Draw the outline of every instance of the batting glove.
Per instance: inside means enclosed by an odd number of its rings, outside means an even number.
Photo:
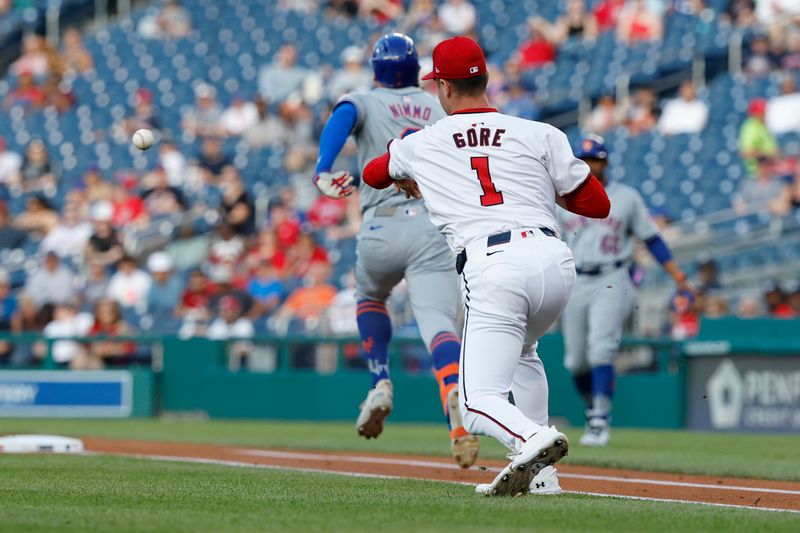
[[[314,183],[321,193],[331,198],[340,198],[348,196],[354,191],[353,182],[354,178],[346,171],[339,171],[334,173],[328,172],[322,172],[318,175],[314,177]]]

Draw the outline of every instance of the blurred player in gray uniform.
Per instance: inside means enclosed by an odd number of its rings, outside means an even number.
[[[464,431],[458,405],[458,378],[461,343],[455,326],[460,303],[459,280],[453,269],[455,258],[444,238],[431,223],[423,200],[407,199],[406,195],[395,190],[377,190],[370,187],[360,187],[360,203],[363,219],[357,245],[356,281],[357,285],[357,321],[363,349],[372,378],[372,385],[356,423],[358,434],[368,439],[379,437],[385,420],[393,408],[393,388],[389,377],[388,349],[393,329],[385,303],[392,289],[405,277],[408,286],[411,305],[423,340],[432,357],[444,412],[449,426],[453,458],[465,469],[474,463],[478,452],[478,439]],[[342,198],[353,191],[353,178],[346,171],[331,172],[333,164],[350,134],[356,138],[360,168],[386,151],[387,143],[393,138],[406,135],[446,116],[435,97],[419,89],[419,62],[413,41],[403,34],[396,33],[383,36],[373,48],[372,62],[376,87],[368,93],[344,95],[336,105],[322,133],[315,183],[321,192],[329,197]]]
[[[578,156],[588,164],[592,172],[604,185],[611,202],[611,211],[608,218],[601,220],[585,218],[561,209],[557,212],[564,239],[573,251],[576,263],[577,281],[562,319],[565,347],[565,366],[572,374],[577,389],[586,403],[587,426],[580,443],[589,446],[606,446],[610,438],[610,423],[615,376],[613,362],[619,348],[624,323],[632,310],[634,299],[634,290],[629,274],[636,238],[644,242],[652,254],[672,277],[681,290],[688,290],[686,276],[679,268],[651,219],[643,199],[635,189],[620,183],[607,183],[605,175],[608,155],[603,138],[591,134],[582,140]]]

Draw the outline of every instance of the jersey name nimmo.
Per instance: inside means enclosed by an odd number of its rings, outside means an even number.
[[[426,121],[430,120],[432,111],[430,107],[425,107],[418,105],[413,105],[409,103],[399,103],[395,104],[389,104],[388,106],[393,118],[406,117],[420,119]]]

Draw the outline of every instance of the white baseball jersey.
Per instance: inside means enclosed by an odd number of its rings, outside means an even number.
[[[589,167],[574,156],[565,134],[551,126],[483,109],[454,114],[389,145],[388,173],[395,178],[411,177],[417,182],[432,221],[446,237],[453,251],[467,250],[462,272],[462,291],[465,303],[465,326],[459,378],[460,408],[466,430],[474,434],[490,435],[517,452],[548,423],[546,373],[536,353],[537,342],[560,315],[566,305],[575,280],[574,260],[566,244],[544,232],[526,230],[545,227],[555,231],[555,196],[573,193],[589,176]],[[510,238],[502,243],[489,243],[486,237],[508,231]],[[508,391],[513,390],[516,405],[508,402]]]
[[[432,221],[446,237],[451,248],[457,252],[476,239],[516,228],[543,227],[556,230],[555,196],[572,193],[586,180],[590,172],[587,164],[575,157],[565,134],[553,126],[510,116],[491,110],[466,110],[446,117],[401,140],[394,139],[389,146],[389,174],[394,178],[411,177],[417,182]]]

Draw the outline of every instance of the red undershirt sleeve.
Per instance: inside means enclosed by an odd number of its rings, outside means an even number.
[[[393,181],[389,174],[389,166],[390,156],[388,152],[370,161],[363,170],[362,178],[366,184],[376,189],[384,189],[392,185]]]
[[[580,215],[592,218],[602,219],[607,217],[610,211],[610,201],[606,192],[602,184],[590,173],[586,179],[578,188],[564,196],[566,208],[571,212]]]

